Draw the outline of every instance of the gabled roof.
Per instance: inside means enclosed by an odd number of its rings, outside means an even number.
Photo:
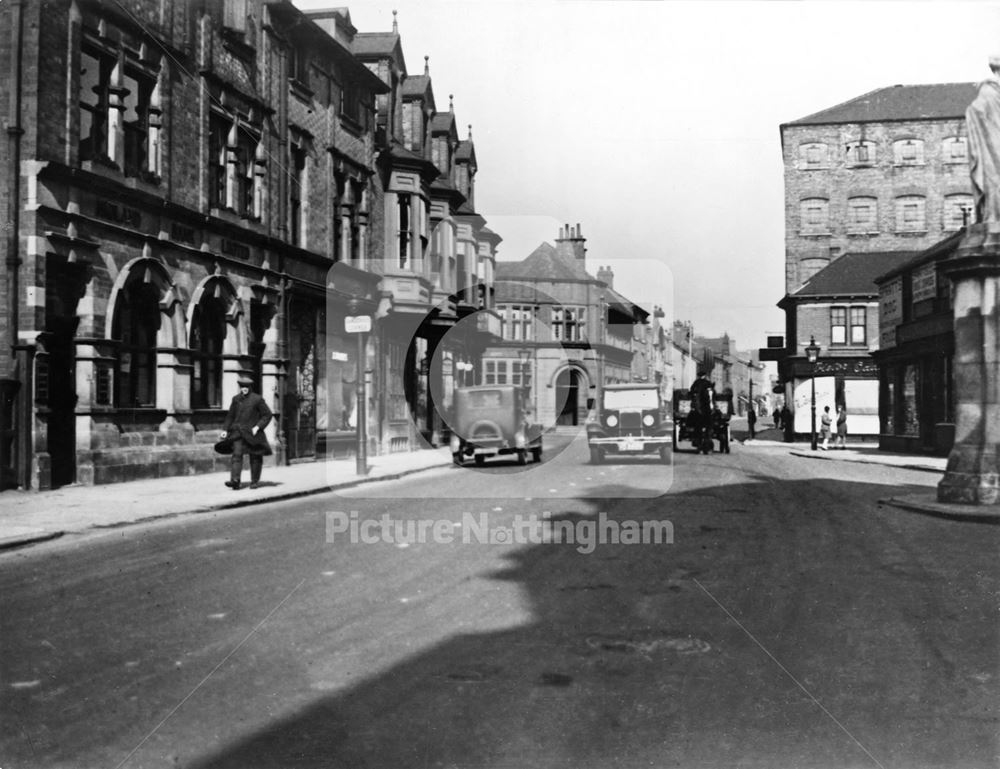
[[[526,258],[517,262],[498,262],[496,274],[498,280],[534,280],[557,281],[564,280],[597,282],[596,278],[590,275],[577,260],[562,256],[551,243],[543,242]]]
[[[391,55],[400,44],[400,37],[398,33],[370,32],[361,32],[355,35],[352,44],[352,50],[356,55],[371,54]]]
[[[402,94],[404,97],[411,96],[425,96],[431,85],[431,78],[426,74],[408,76],[403,82],[402,87]]]
[[[787,123],[781,127],[794,126],[895,121],[922,119],[963,119],[966,109],[976,97],[977,87],[975,83],[949,83],[922,85],[898,85],[878,89],[803,118]]]
[[[470,139],[459,141],[455,154],[455,160],[471,161],[472,165],[477,165],[475,157],[474,144]]]
[[[901,265],[915,256],[919,252],[913,251],[890,251],[886,252],[847,253],[837,259],[814,275],[800,288],[791,294],[791,298],[798,298],[822,296],[877,296],[878,290],[875,279]]]
[[[432,118],[430,126],[432,133],[457,132],[454,113],[450,112],[436,113]]]

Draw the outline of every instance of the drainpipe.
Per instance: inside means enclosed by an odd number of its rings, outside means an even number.
[[[20,122],[21,104],[22,23],[23,0],[11,0],[10,5],[11,56],[9,68],[10,91],[9,116],[6,128],[8,139],[9,160],[8,177],[9,193],[6,266],[9,274],[9,327],[10,345],[12,349],[18,345],[19,313],[19,269],[21,262],[19,251],[20,169],[20,139],[24,132]]]
[[[21,401],[26,402],[18,372],[19,342],[19,273],[21,262],[19,250],[20,236],[20,147],[23,130],[21,126],[21,83],[23,38],[22,19],[23,0],[9,0],[11,51],[9,67],[9,115],[6,127],[9,162],[7,174],[8,184],[8,205],[6,257],[5,264],[8,278],[9,348],[12,359],[9,377],[0,378],[0,490],[23,483],[27,486],[26,479],[21,478],[26,440],[24,436],[30,422],[23,413],[17,415],[18,391],[22,390]],[[21,371],[21,377],[27,377],[27,372]],[[19,435],[16,426],[19,422],[21,430]]]

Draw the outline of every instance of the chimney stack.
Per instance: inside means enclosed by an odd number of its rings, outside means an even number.
[[[556,240],[556,249],[559,254],[569,259],[578,260],[582,264],[585,259],[586,250],[585,245],[585,239],[581,233],[581,228],[579,222],[574,227],[568,224],[560,228],[559,236]]]
[[[610,266],[611,265],[599,267],[597,274],[597,279],[605,283],[609,288],[613,289],[614,274]]]

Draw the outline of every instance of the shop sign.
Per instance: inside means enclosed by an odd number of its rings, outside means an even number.
[[[912,302],[915,304],[927,299],[932,299],[936,296],[937,290],[936,271],[935,264],[931,263],[914,271],[911,278],[912,284]]]
[[[359,316],[345,316],[345,333],[366,333],[371,331],[372,323],[371,316],[363,315]]]

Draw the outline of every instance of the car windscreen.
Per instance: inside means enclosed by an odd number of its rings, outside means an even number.
[[[610,390],[604,392],[604,408],[613,410],[630,409],[640,409],[645,410],[656,409],[659,405],[658,392],[654,389],[637,389],[633,390]]]
[[[500,390],[485,390],[483,391],[474,391],[468,393],[468,406],[474,409],[480,409],[497,408],[501,406],[502,402],[502,395]]]

